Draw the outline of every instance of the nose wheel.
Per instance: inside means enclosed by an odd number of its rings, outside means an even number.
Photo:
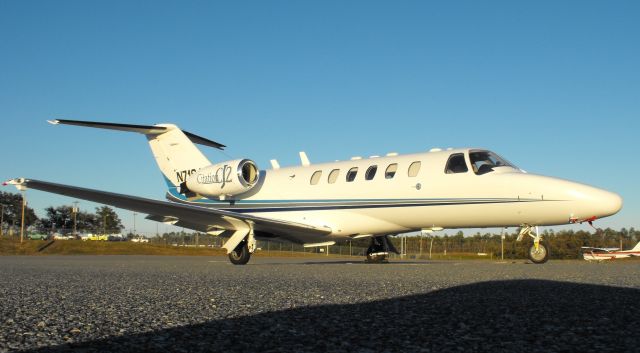
[[[529,249],[528,253],[528,257],[533,263],[537,264],[541,264],[547,262],[549,256],[549,252],[548,251],[547,246],[541,243],[538,243],[536,248],[536,244],[533,244]]]

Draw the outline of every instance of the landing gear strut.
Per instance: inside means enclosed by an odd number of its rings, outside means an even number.
[[[257,243],[254,236],[253,228],[251,228],[247,231],[236,231],[231,237],[223,246],[223,248],[227,249],[230,262],[235,265],[243,265],[247,264],[251,256],[257,249]]]
[[[528,250],[527,255],[532,262],[536,264],[541,264],[547,262],[549,255],[549,251],[547,245],[541,243],[543,237],[539,234],[537,226],[535,228],[535,232],[532,226],[524,225],[520,230],[517,241],[521,241],[523,237],[527,235],[533,238],[533,243]]]
[[[399,253],[388,238],[388,236],[384,236],[372,237],[370,245],[367,250],[366,255],[366,263],[386,263],[389,252],[394,252],[397,254]]]

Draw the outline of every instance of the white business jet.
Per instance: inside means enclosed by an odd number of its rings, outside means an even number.
[[[166,180],[169,190],[167,194],[168,202],[24,178],[13,179],[4,184],[15,184],[20,189],[30,188],[96,202],[147,214],[148,219],[229,238],[223,246],[233,264],[246,264],[256,249],[256,239],[284,240],[310,247],[325,246],[360,238],[371,238],[366,258],[371,262],[383,262],[390,252],[397,252],[387,236],[416,231],[428,232],[447,228],[520,227],[519,240],[526,236],[534,239],[527,254],[533,263],[545,263],[550,255],[537,227],[591,221],[617,213],[622,208],[622,198],[615,193],[570,181],[527,173],[491,151],[472,148],[440,150],[406,155],[391,153],[383,157],[353,158],[348,161],[314,164],[301,152],[302,166],[281,168],[276,160],[271,161],[272,169],[260,170],[253,160],[241,159],[212,164],[194,144],[223,149],[224,145],[182,130],[170,123],[149,126],[53,119],[52,123],[135,132],[146,135],[155,159]]]
[[[626,258],[634,256],[640,256],[640,241],[635,246],[635,247],[630,250],[622,250],[619,248],[608,248],[586,247],[587,246],[582,247],[583,251],[583,256],[585,260],[590,261],[599,261],[616,259],[621,258]]]

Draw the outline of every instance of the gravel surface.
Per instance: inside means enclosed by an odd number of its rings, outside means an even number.
[[[527,264],[522,261],[501,263],[487,261],[437,262],[393,262],[389,264],[367,264],[336,259],[300,258],[291,259],[255,258],[246,266],[233,266],[224,258],[208,257],[112,256],[34,256],[30,257],[0,257],[0,352],[26,350],[68,352],[126,352],[133,351],[192,352],[198,351],[295,352],[341,351],[358,352],[436,352],[449,351],[472,352],[625,352],[638,351],[640,346],[640,260],[595,264],[580,261],[550,262],[544,265]]]

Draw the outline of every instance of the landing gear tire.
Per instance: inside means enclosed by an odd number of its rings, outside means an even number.
[[[387,259],[387,254],[385,253],[368,253],[366,257],[366,262],[369,263],[384,263],[388,262]]]
[[[242,241],[228,256],[232,264],[237,265],[243,265],[247,264],[250,259],[251,255],[249,251],[248,246],[246,241]]]
[[[388,252],[384,251],[383,245],[375,243],[372,243],[367,250],[366,255],[366,263],[384,263],[388,262],[387,259]]]
[[[544,244],[539,242],[538,249],[536,249],[535,245],[531,245],[531,246],[528,251],[527,255],[530,260],[531,261],[536,264],[541,264],[547,262],[549,255],[549,251],[548,247]]]

